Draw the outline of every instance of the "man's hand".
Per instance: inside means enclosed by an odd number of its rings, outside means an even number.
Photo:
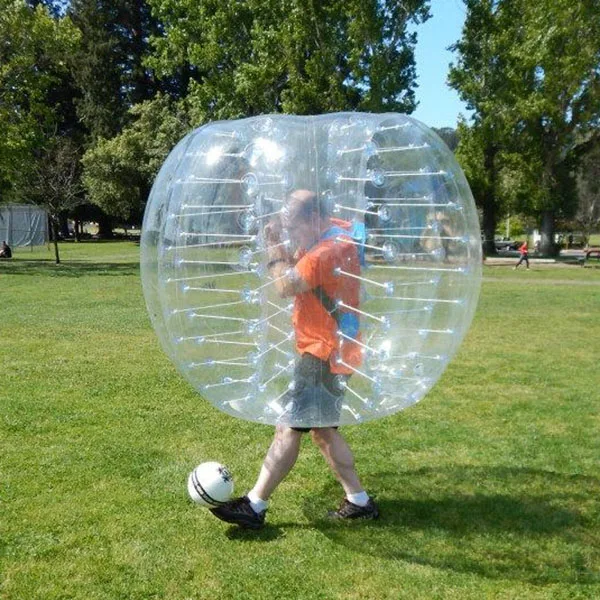
[[[269,222],[265,225],[264,230],[264,237],[268,245],[275,245],[281,243],[281,239],[283,230],[283,225],[281,215],[277,214],[272,217]]]
[[[293,264],[293,259],[289,252],[287,244],[282,241],[283,225],[280,213],[273,216],[264,228],[263,232],[266,245],[266,253],[267,263],[271,263],[275,261],[289,265]]]
[[[283,224],[281,215],[277,214],[268,222],[263,231],[266,244],[266,252],[267,264],[269,268],[269,274],[274,280],[276,290],[281,297],[290,297],[307,290],[308,286],[303,281],[297,274],[293,268],[293,263],[295,262],[289,252],[287,245],[282,242]]]

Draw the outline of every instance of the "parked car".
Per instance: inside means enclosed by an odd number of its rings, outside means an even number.
[[[504,239],[500,240],[496,239],[494,243],[495,243],[495,247],[497,252],[503,251],[507,251],[518,250],[521,243],[517,241]]]

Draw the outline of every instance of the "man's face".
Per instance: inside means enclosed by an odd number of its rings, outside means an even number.
[[[308,249],[317,241],[319,234],[317,223],[312,223],[313,219],[307,220],[301,216],[302,212],[300,209],[301,205],[301,201],[292,196],[290,202],[289,209],[284,216],[283,225],[287,229],[293,248],[301,248]]]

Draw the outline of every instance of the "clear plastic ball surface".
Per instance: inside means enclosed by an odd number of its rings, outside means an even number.
[[[156,178],[145,212],[141,244],[142,278],[147,306],[159,340],[176,367],[202,397],[227,414],[256,422],[303,427],[355,424],[389,415],[419,402],[439,379],[467,332],[477,303],[481,277],[481,241],[477,214],[469,186],[451,151],[432,130],[416,120],[401,114],[342,113],[307,117],[275,115],[208,124],[188,134],[171,152]],[[291,198],[298,189],[314,195],[321,211],[319,223],[336,224],[326,243],[352,247],[357,256],[352,269],[339,266],[325,276],[338,278],[337,290],[352,285],[358,301],[351,303],[333,297],[333,310],[350,317],[354,325],[349,329],[333,320],[338,347],[332,351],[331,365],[339,364],[344,374],[331,376],[338,389],[316,400],[308,411],[293,411],[298,389],[297,296],[280,294],[277,279],[296,276],[294,262],[315,249],[296,247],[289,219],[283,219],[279,246],[293,259],[285,274],[269,265],[268,224],[290,213]],[[351,363],[339,358],[351,344],[359,353]]]

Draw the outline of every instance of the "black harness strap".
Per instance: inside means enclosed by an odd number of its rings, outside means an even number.
[[[339,327],[339,321],[340,315],[337,304],[325,291],[322,286],[318,286],[312,290],[313,293],[323,306],[328,313],[333,317],[338,325]]]

